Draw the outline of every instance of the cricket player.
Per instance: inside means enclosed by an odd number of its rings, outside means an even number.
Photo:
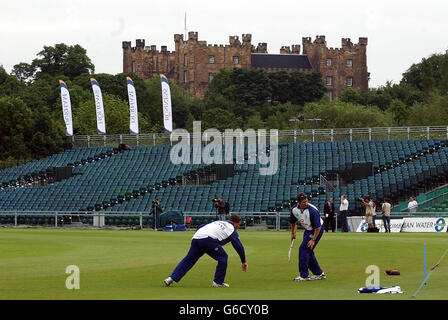
[[[303,240],[299,248],[299,269],[300,275],[292,280],[298,281],[321,280],[327,278],[321,269],[315,256],[314,250],[322,236],[324,231],[320,214],[317,208],[308,202],[307,196],[303,193],[299,193],[297,196],[298,203],[292,207],[289,221],[291,225],[291,241],[296,238],[297,222],[301,224],[304,229]],[[312,278],[309,275],[309,269],[313,274]]]
[[[192,239],[191,246],[187,255],[177,266],[169,277],[164,280],[165,286],[170,286],[173,281],[178,282],[182,279],[187,272],[191,269],[201,256],[205,253],[214,259],[218,261],[212,287],[230,287],[224,280],[226,273],[228,256],[222,247],[226,243],[230,242],[238,254],[242,264],[242,271],[247,271],[248,267],[246,262],[245,251],[243,246],[236,231],[239,227],[242,220],[240,215],[232,214],[228,221],[216,221],[199,227]]]

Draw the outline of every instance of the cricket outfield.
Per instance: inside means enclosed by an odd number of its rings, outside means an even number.
[[[444,259],[415,298],[411,298],[423,279],[424,262],[423,245],[427,245],[428,272],[448,247],[448,233],[325,233],[316,249],[316,256],[328,279],[296,283],[291,280],[298,275],[297,261],[301,235],[299,230],[290,263],[288,260],[288,252],[290,244],[290,233],[286,231],[257,231],[239,230],[239,235],[245,248],[249,271],[242,272],[239,258],[230,243],[224,246],[229,258],[226,280],[231,288],[211,288],[216,262],[205,254],[180,283],[173,283],[171,287],[164,287],[163,281],[187,253],[193,232],[159,232],[139,230],[87,230],[40,228],[0,228],[0,300],[19,299],[44,300],[73,299],[102,300],[106,299],[185,300],[290,300],[313,299],[341,300],[374,299],[417,299],[448,300],[448,258]],[[380,286],[400,286],[404,293],[392,295],[358,294],[358,288],[366,286],[366,278],[373,276],[365,270],[371,265],[379,267]],[[67,266],[75,266],[79,272],[79,289],[67,289],[74,273]],[[384,272],[388,269],[398,269],[402,275],[389,276]]]

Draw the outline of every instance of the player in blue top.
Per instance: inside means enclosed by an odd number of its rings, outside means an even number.
[[[228,256],[222,247],[226,243],[230,242],[239,255],[242,265],[242,271],[247,271],[248,267],[246,260],[244,248],[239,238],[237,231],[242,220],[240,216],[234,214],[226,221],[216,221],[199,227],[192,239],[190,249],[186,257],[180,262],[172,273],[164,282],[166,286],[170,286],[173,281],[179,282],[187,272],[191,269],[201,256],[205,253],[214,259],[218,261],[212,287],[230,287],[224,280],[226,273]]]
[[[325,279],[326,277],[319,265],[314,253],[315,248],[322,236],[324,231],[320,214],[317,208],[308,202],[307,196],[303,193],[299,193],[297,196],[297,204],[292,207],[289,222],[291,225],[291,241],[296,238],[297,222],[301,224],[304,229],[303,240],[299,248],[299,269],[300,275],[292,280],[296,281],[304,281]],[[309,275],[309,269],[313,274],[312,278]]]

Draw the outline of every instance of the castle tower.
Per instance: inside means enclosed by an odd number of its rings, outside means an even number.
[[[198,32],[188,32],[188,41],[183,41],[181,36],[175,34],[176,58],[176,65],[175,70],[177,75],[176,80],[177,84],[183,87],[193,95],[200,97],[204,96],[209,84],[213,78],[213,74],[218,73],[221,68],[225,68],[230,69],[234,67],[243,68],[250,68],[251,34],[242,34],[242,44],[238,36],[229,36],[229,45],[213,45],[209,44],[205,41],[199,41]]]
[[[307,55],[312,65],[313,70],[322,73],[322,79],[327,88],[330,99],[337,99],[346,88],[352,88],[360,90],[368,90],[368,77],[366,51],[367,42],[367,38],[359,38],[358,43],[353,44],[349,38],[343,38],[341,42],[341,48],[328,48],[325,40],[325,36],[317,36],[313,43],[310,37],[306,37],[302,38],[303,54]]]

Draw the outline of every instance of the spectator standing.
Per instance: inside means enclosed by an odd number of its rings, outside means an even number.
[[[335,232],[335,213],[333,201],[332,197],[329,197],[327,202],[325,203],[324,207],[324,211],[325,219],[324,226],[325,232],[328,232],[329,227],[329,225],[332,232]]]
[[[153,216],[153,228],[155,231],[159,227],[157,224],[157,220],[161,209],[159,208],[160,204],[160,200],[156,197],[154,201],[153,199],[152,206],[152,208],[151,212]]]
[[[218,198],[216,202],[215,200],[215,208],[217,209],[218,219],[218,220],[222,221],[226,221],[226,216],[227,212],[226,208],[226,204],[223,200],[222,198]]]
[[[410,197],[408,205],[408,211],[409,213],[413,213],[417,212],[418,204],[418,202],[412,197]]]
[[[345,195],[341,195],[341,199],[340,210],[339,208],[340,213],[342,229],[343,232],[348,232],[348,227],[347,218],[349,205],[349,201],[347,200]]]
[[[373,227],[376,228],[376,205],[374,201],[370,195],[369,197],[372,203],[372,217]]]
[[[365,220],[368,225],[368,229],[372,229],[371,230],[374,228],[373,221],[373,203],[369,196],[368,196],[363,199],[362,200],[362,204],[365,209]]]
[[[383,203],[382,206],[382,218],[385,229],[385,232],[391,232],[390,227],[390,217],[391,205],[388,198],[385,198]]]

